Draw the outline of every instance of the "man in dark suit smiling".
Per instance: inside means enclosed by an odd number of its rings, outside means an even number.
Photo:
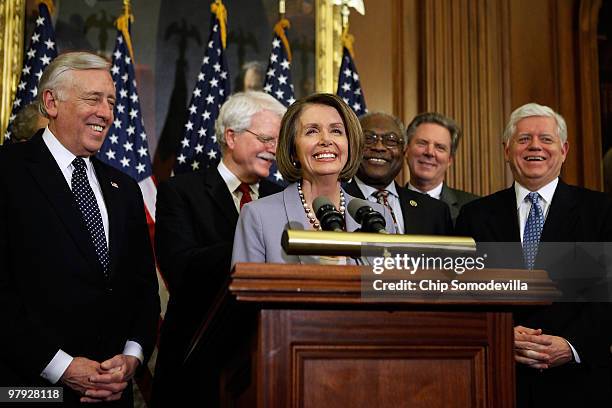
[[[460,235],[472,236],[477,242],[516,242],[516,264],[506,266],[546,269],[554,280],[559,274],[558,266],[550,262],[552,252],[557,252],[565,245],[557,244],[551,251],[541,243],[549,242],[610,242],[612,238],[612,202],[604,194],[565,184],[559,177],[562,165],[568,153],[567,128],[563,118],[548,107],[532,103],[520,107],[512,113],[504,134],[504,152],[514,177],[514,186],[467,204],[462,209],[457,221],[456,232]],[[610,317],[609,304],[597,303],[575,303],[565,302],[542,308],[535,308],[515,315],[514,343],[517,368],[517,407],[566,406],[610,406]],[[573,272],[583,274],[592,273],[584,264],[576,263]]]
[[[452,223],[447,205],[424,194],[412,191],[404,187],[399,186],[394,180],[401,170],[406,149],[406,136],[403,125],[399,119],[384,113],[367,113],[359,118],[365,136],[365,146],[362,161],[356,176],[344,187],[351,196],[378,202],[388,208],[394,218],[395,230],[399,233],[448,235],[452,234]]]
[[[89,53],[68,53],[59,56],[48,66],[41,78],[38,89],[40,110],[49,120],[48,128],[40,131],[28,142],[8,146],[0,152],[0,316],[4,330],[0,340],[0,384],[40,386],[55,384],[64,386],[64,404],[73,405],[82,402],[116,401],[119,406],[133,406],[128,385],[137,367],[146,361],[155,344],[159,305],[158,290],[151,245],[148,235],[142,197],[138,186],[131,178],[97,160],[94,156],[101,146],[112,123],[115,92],[107,60]]]

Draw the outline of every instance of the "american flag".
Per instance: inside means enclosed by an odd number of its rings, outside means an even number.
[[[114,110],[114,120],[106,139],[97,155],[100,160],[122,171],[137,181],[143,196],[147,221],[152,242],[154,238],[155,226],[156,187],[153,175],[149,149],[141,113],[136,80],[128,21],[129,15],[125,14],[118,19],[119,28],[112,59],[111,73],[116,89],[116,102]],[[152,383],[152,373],[155,365],[156,349],[148,365],[135,380],[146,401],[149,397],[148,392]],[[158,269],[157,274],[161,304],[162,309],[160,319],[163,319],[169,297],[168,289]]]
[[[9,125],[5,135],[4,143],[11,143],[11,125],[17,113],[24,107],[36,99],[38,92],[38,84],[45,67],[57,56],[57,50],[54,31],[48,7],[44,2],[39,4],[39,15],[36,21],[35,29],[31,38],[29,48],[24,57],[25,60],[9,120]]]
[[[283,18],[274,27],[274,35],[272,43],[272,48],[266,73],[266,78],[263,90],[274,97],[285,106],[288,106],[295,102],[294,95],[294,88],[291,77],[291,52],[288,41],[286,36],[285,29],[290,27],[290,23],[287,19]],[[275,162],[273,162],[268,179],[281,185],[286,186],[287,184],[278,170]]]
[[[211,30],[205,54],[188,109],[189,114],[185,129],[184,137],[181,141],[174,169],[175,174],[195,171],[218,163],[221,156],[215,133],[214,125],[219,113],[220,108],[230,93],[230,84],[227,64],[224,53],[225,44],[222,38],[222,31],[225,31],[225,10],[223,4],[211,4]]]
[[[367,112],[365,100],[361,87],[358,74],[353,59],[352,54],[345,44],[343,48],[342,62],[339,73],[337,95],[343,99],[345,103],[351,107],[358,117],[359,116]]]
[[[284,105],[288,106],[295,102],[294,95],[294,87],[292,83],[290,66],[291,64],[291,53],[285,32],[285,28],[289,28],[289,21],[286,19],[281,19],[274,27],[275,34],[272,43],[272,48],[266,73],[266,80],[264,86],[264,91],[273,96]]]
[[[119,30],[112,59],[111,74],[115,84],[117,101],[114,110],[114,120],[106,139],[97,155],[99,159],[129,175],[140,184],[147,211],[154,221],[155,215],[155,205],[156,189],[152,177],[152,168],[146,133],[144,128],[137,89],[133,62],[123,34]]]

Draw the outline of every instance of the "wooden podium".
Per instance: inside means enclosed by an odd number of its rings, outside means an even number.
[[[216,396],[210,400],[222,407],[298,408],[419,407],[514,407],[515,380],[514,375],[512,310],[517,307],[550,304],[541,297],[553,296],[555,290],[544,271],[481,270],[483,280],[512,276],[538,288],[537,298],[480,300],[475,297],[460,296],[453,298],[410,296],[389,300],[362,297],[361,269],[353,266],[237,264],[229,283],[218,296],[196,338],[187,362],[201,367]],[[435,280],[437,271],[421,271]]]

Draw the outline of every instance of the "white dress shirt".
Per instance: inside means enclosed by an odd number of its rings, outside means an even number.
[[[239,213],[240,211],[240,203],[243,193],[237,189],[242,183],[238,177],[229,170],[222,160],[221,160],[217,168],[229,191],[233,199],[236,208]],[[250,189],[250,194],[253,201],[259,198],[259,182],[249,185]]]
[[[68,187],[72,190],[71,182],[73,169],[72,161],[77,157],[64,147],[47,127],[44,131],[42,137],[44,142],[60,169],[67,183]],[[109,244],[109,235],[108,231],[109,227],[108,212],[104,200],[101,189],[92,164],[89,157],[82,157],[85,161],[87,169],[86,173],[88,178],[89,183],[94,193],[101,215],[108,247]],[[43,370],[40,375],[49,381],[53,384],[57,383],[74,358],[62,350],[59,349],[47,366]],[[124,347],[123,354],[137,357],[142,364],[144,356],[141,345],[136,342],[128,340]]]
[[[405,229],[401,204],[394,180],[384,189],[390,192],[387,198],[387,200],[392,209],[396,219],[399,234],[404,234]],[[374,202],[378,202],[375,195],[379,190],[366,184],[357,177],[355,176],[354,178],[359,188],[368,201]]]
[[[426,194],[435,199],[440,200],[442,190],[443,186],[443,182],[442,181],[439,185],[432,189],[428,191],[423,191],[417,188],[411,184],[409,182],[407,188],[414,191],[424,194]]]

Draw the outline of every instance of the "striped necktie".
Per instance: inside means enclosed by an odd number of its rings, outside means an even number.
[[[396,216],[388,200],[388,197],[390,193],[388,190],[378,190],[372,194],[377,200],[378,203],[386,207],[389,211],[392,217],[396,233],[397,232],[399,231],[399,227],[397,221]]]

